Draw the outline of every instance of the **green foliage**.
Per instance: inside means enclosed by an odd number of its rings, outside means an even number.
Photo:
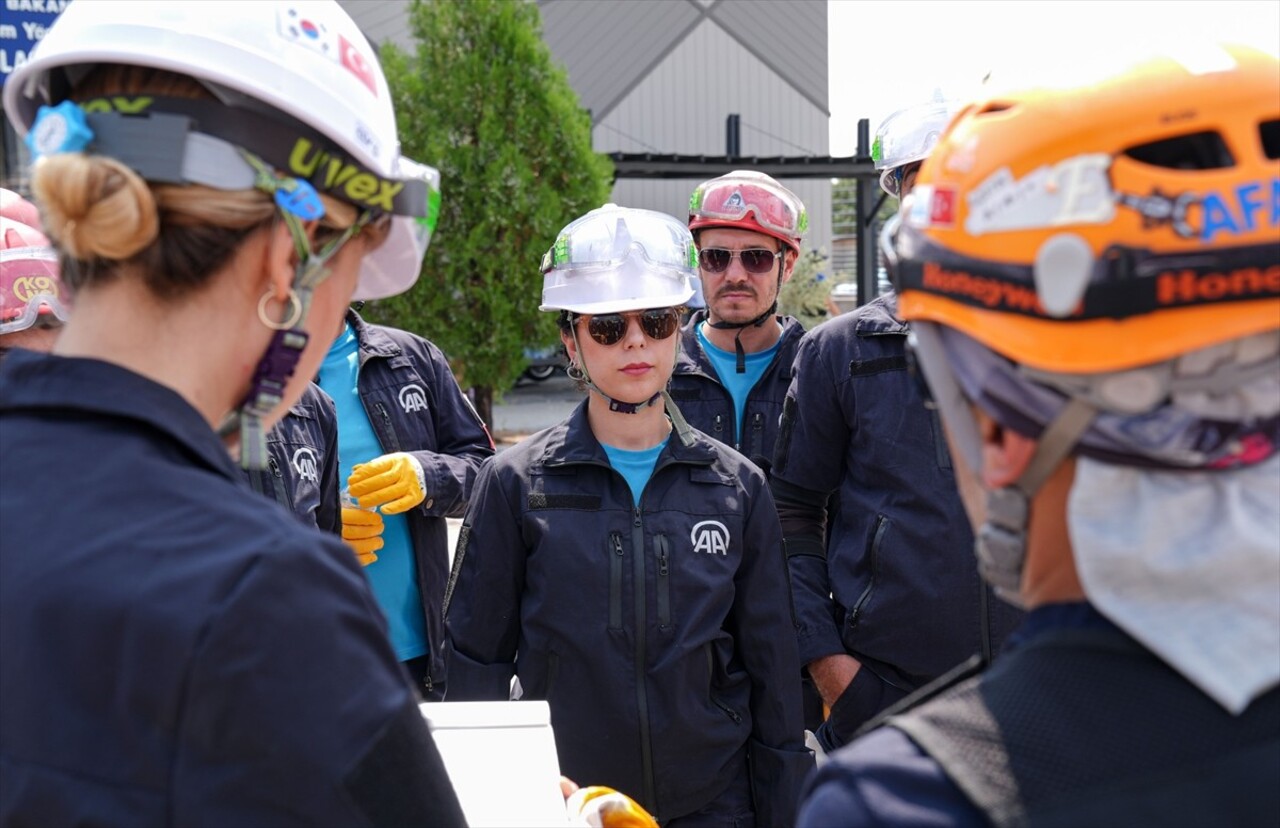
[[[409,20],[417,51],[409,55],[389,42],[381,48],[382,60],[395,103],[403,154],[441,169],[442,199],[440,218],[417,285],[405,295],[370,303],[365,312],[371,319],[427,335],[451,357],[463,385],[495,390],[511,387],[524,367],[523,348],[556,341],[552,315],[538,312],[541,286],[540,259],[564,224],[607,200],[613,176],[609,157],[593,151],[590,118],[541,37],[541,16],[535,3],[480,0],[434,2],[414,0]]]
[[[856,235],[856,202],[857,178],[834,179],[832,191],[832,222],[833,232],[837,235]],[[898,199],[885,195],[876,182],[871,189],[873,207],[878,200],[880,203],[876,213],[876,225],[881,227],[886,220],[897,212],[899,205]]]
[[[801,255],[794,268],[792,277],[783,287],[779,296],[779,313],[795,316],[807,330],[830,317],[827,301],[834,281],[825,271],[828,257],[820,251],[808,250]]]

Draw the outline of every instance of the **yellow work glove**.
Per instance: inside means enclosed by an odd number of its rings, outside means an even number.
[[[571,825],[595,828],[659,828],[657,821],[640,805],[624,794],[606,786],[588,786],[573,792],[566,800],[566,807]]]
[[[380,507],[384,514],[396,514],[408,511],[421,503],[426,497],[424,472],[418,460],[410,454],[399,452],[381,456],[366,463],[355,465],[348,479],[348,484],[351,494],[363,509]]]
[[[341,510],[342,516],[342,539],[353,549],[361,566],[367,566],[378,559],[375,551],[383,547],[384,542],[381,536],[384,529],[382,517],[378,512],[344,505]]]

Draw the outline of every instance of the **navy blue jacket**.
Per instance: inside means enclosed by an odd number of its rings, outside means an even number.
[[[414,550],[430,651],[430,669],[427,678],[427,690],[444,683],[445,671],[442,601],[449,574],[449,547],[446,517],[459,517],[464,512],[479,465],[495,451],[488,430],[456,382],[445,355],[429,340],[399,329],[367,323],[352,309],[346,317],[354,328],[359,347],[358,387],[362,403],[384,453],[405,452],[417,457],[423,469],[426,483],[426,499],[406,514]]]
[[[209,424],[175,392],[107,362],[14,352],[0,370],[0,677],[0,825],[330,825],[386,822],[461,824],[460,812],[411,688],[387,640],[384,619],[352,553],[338,538],[301,525],[292,514],[251,491]],[[423,787],[410,791],[388,765]]]
[[[744,408],[744,425],[741,443],[735,442],[737,431],[735,403],[697,338],[697,326],[708,318],[704,310],[696,312],[682,328],[680,350],[669,386],[669,392],[689,424],[737,450],[759,464],[760,457],[767,463],[772,457],[777,438],[780,419],[792,375],[791,367],[801,338],[805,332],[799,321],[792,317],[777,317],[783,327],[776,355],[748,395]]]
[[[833,826],[984,826],[994,823],[1060,825],[1280,825],[1280,792],[1275,784],[1280,770],[1280,690],[1271,689],[1238,716],[1232,716],[1168,667],[1142,668],[1146,680],[1136,689],[1126,678],[1136,665],[1160,663],[1086,603],[1048,604],[1032,611],[991,670],[928,699],[833,754],[807,784],[798,824],[803,828]],[[978,714],[957,719],[937,709],[972,691],[974,683],[985,703]],[[927,741],[945,733],[958,742],[936,755],[925,751],[908,732],[928,733]],[[965,746],[976,739],[982,746],[1000,745],[1007,762],[993,762]],[[942,729],[917,731],[919,715],[944,724]],[[1053,683],[1045,667],[1060,663],[1057,673],[1077,680]],[[1001,804],[989,811],[979,807],[984,799]],[[961,790],[967,776],[974,799]]]
[[[637,505],[624,478],[613,469],[587,423],[585,401],[568,419],[499,454],[482,468],[462,529],[445,607],[451,654],[447,700],[507,699],[513,673],[525,698],[549,700],[562,772],[571,778],[622,789],[663,820],[690,814],[713,800],[741,771],[748,752],[758,825],[790,825],[799,787],[813,760],[803,746],[798,658],[777,515],[762,473],[739,454],[696,431],[694,445],[685,447],[673,433]]]
[[[267,434],[268,468],[263,470],[244,470],[243,474],[253,489],[295,512],[305,523],[341,536],[341,524],[337,424],[334,402],[312,382],[289,411]]]
[[[958,493],[939,418],[926,406],[917,381],[908,371],[905,353],[907,326],[895,318],[896,297],[891,294],[813,328],[802,340],[793,367],[794,374],[771,474],[786,541],[799,630],[801,659],[805,662],[846,651],[863,662],[844,710],[837,711],[845,739],[874,713],[977,653],[994,654],[1022,614],[993,596],[980,580],[973,552],[973,536]],[[823,505],[834,492],[839,505],[824,532]]]

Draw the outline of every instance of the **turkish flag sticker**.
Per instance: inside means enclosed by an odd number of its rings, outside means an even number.
[[[344,37],[339,34],[339,42],[340,58],[342,65],[350,71],[367,86],[370,91],[377,95],[376,84],[372,67],[359,51]]]
[[[956,218],[956,191],[951,188],[938,187],[934,190],[930,212],[930,224],[934,226],[954,226]]]

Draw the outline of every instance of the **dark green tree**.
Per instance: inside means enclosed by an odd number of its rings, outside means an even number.
[[[411,55],[388,42],[380,54],[396,107],[403,154],[438,167],[442,177],[442,201],[439,221],[417,285],[405,295],[370,303],[366,312],[374,320],[420,333],[439,345],[450,358],[463,386],[472,388],[480,415],[491,425],[493,393],[510,387],[524,368],[523,349],[556,341],[553,315],[538,312],[541,284],[540,259],[564,224],[608,199],[613,167],[607,156],[592,150],[591,119],[541,37],[541,18],[536,4],[506,0],[414,1],[408,20],[417,47]]]

